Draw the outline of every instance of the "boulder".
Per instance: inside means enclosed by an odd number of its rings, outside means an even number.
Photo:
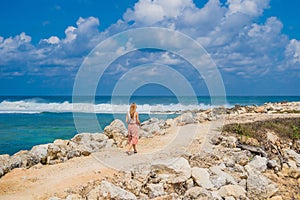
[[[148,188],[149,191],[148,196],[151,198],[153,198],[165,195],[164,187],[163,183],[159,183],[157,184],[148,184],[147,188]]]
[[[249,197],[251,199],[267,199],[274,195],[277,191],[278,189],[275,183],[273,182],[263,175],[258,171],[256,169],[249,165],[248,164],[245,168],[248,174],[247,183],[247,197]]]
[[[72,149],[76,149],[80,151],[83,155],[86,154],[91,154],[89,153],[100,151],[100,149],[104,148],[106,145],[108,138],[105,134],[99,133],[82,133],[78,134],[71,139],[72,144],[69,145],[72,146]]]
[[[236,185],[237,183],[233,177],[229,174],[223,171],[222,170],[220,166],[214,166],[210,168],[211,173],[212,173],[211,177],[211,181],[214,186],[214,187],[219,188],[224,185],[229,183],[230,184]]]
[[[267,168],[268,159],[267,158],[256,155],[248,164],[249,165],[253,168],[254,168],[260,172],[264,172]]]
[[[32,147],[31,151],[30,149],[30,154],[34,157],[40,162],[44,164],[46,164],[47,157],[48,145],[49,144],[42,144],[44,145],[39,145]]]
[[[296,162],[297,167],[300,167],[300,154],[296,153],[294,150],[290,149],[285,149],[284,152],[285,157],[289,158],[287,159],[291,159]]]
[[[235,198],[233,199],[245,199],[246,197],[246,191],[242,186],[236,185],[224,185],[226,186],[222,186],[218,191],[219,195],[224,198],[227,197],[231,196]]]
[[[118,147],[121,147],[122,142],[127,139],[128,132],[125,125],[121,120],[117,119],[115,119],[112,123],[104,128],[104,133],[109,139],[113,139],[115,140]]]
[[[200,113],[196,113],[195,120],[199,122],[200,123],[201,123],[205,122],[208,118],[207,114],[204,112],[198,112]]]
[[[141,129],[139,133],[139,136],[142,137],[150,137],[156,134],[164,134],[164,131],[162,129],[164,128],[165,122],[164,120],[160,120],[156,118],[152,118],[148,120],[143,122],[141,125]]]
[[[187,160],[181,157],[181,158],[172,159],[163,161],[158,161],[154,162],[151,166],[151,170],[150,172],[155,175],[159,179],[164,180],[168,183],[179,183],[184,182],[190,178],[191,176],[191,168]]]
[[[175,120],[177,123],[177,125],[181,125],[180,126],[188,124],[196,123],[196,121],[193,116],[193,113],[191,112],[186,112],[181,115],[175,118]]]
[[[0,177],[2,176],[6,173],[11,170],[10,167],[9,162],[10,164],[10,156],[7,154],[2,154],[4,155],[0,155]]]
[[[185,192],[183,199],[186,200],[200,199],[203,200],[209,200],[213,199],[212,194],[208,191],[205,189],[201,187],[193,187],[189,189]]]
[[[110,199],[121,200],[126,199],[135,200],[137,199],[135,195],[111,183],[106,181],[102,181],[101,184],[92,189],[87,195],[87,199],[89,200],[98,199]]]
[[[209,178],[210,176],[208,172],[208,169],[204,168],[194,167],[192,169],[192,177],[194,180],[198,185],[199,186],[206,189],[210,189],[214,187]]]
[[[21,150],[23,151],[20,151],[16,153],[12,156],[10,157],[9,170],[9,171],[15,168],[17,168],[29,166],[30,168],[31,164],[29,151],[25,150]]]
[[[233,136],[229,136],[227,137],[223,137],[223,141],[221,143],[222,146],[230,148],[234,148],[236,147],[237,139]]]

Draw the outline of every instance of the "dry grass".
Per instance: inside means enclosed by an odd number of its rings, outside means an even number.
[[[244,135],[244,136],[256,138],[258,141],[262,141],[266,139],[266,132],[271,131],[273,132],[282,139],[288,139],[295,140],[300,139],[300,118],[296,117],[298,118],[280,118],[263,121],[259,121],[251,123],[230,124],[226,125],[223,127],[223,131],[240,135]]]

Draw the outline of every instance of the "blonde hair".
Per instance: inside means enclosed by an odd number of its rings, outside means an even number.
[[[135,111],[136,112],[137,105],[135,103],[131,103],[130,108],[130,114],[131,120],[134,116]]]

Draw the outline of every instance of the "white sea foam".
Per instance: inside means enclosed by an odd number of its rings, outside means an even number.
[[[5,101],[0,102],[0,113],[26,113],[30,114],[46,112],[62,113],[67,112],[97,113],[127,113],[129,106],[124,104],[113,104],[103,103],[99,104],[83,103],[75,103],[73,104],[67,101],[60,103],[49,103],[37,101],[19,100],[21,101]],[[157,104],[153,105],[147,104],[138,105],[138,110],[141,113],[174,113],[182,111],[198,109],[208,109],[212,106],[203,104],[195,105],[170,104],[169,105]]]

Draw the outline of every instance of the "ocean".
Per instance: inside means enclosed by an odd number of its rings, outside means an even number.
[[[93,105],[94,110],[92,114],[86,107],[91,106],[89,102],[84,101],[80,102],[76,101],[75,105],[72,104],[72,96],[2,96],[0,99],[0,154],[8,154],[12,155],[21,150],[30,150],[34,145],[50,143],[57,139],[69,139],[78,133],[77,128],[75,125],[73,112],[76,113],[77,120],[82,120],[84,126],[81,125],[80,132],[89,132],[91,133],[100,132],[115,119],[125,120],[125,114],[129,107],[129,102],[133,102],[137,103],[141,122],[153,117],[163,119],[177,117],[180,111],[198,109],[207,109],[213,106],[221,106],[232,107],[235,105],[261,105],[267,102],[300,101],[300,96],[234,96],[226,97],[226,103],[221,105],[212,105],[210,96],[201,96],[196,98],[186,97],[164,96],[159,97],[145,96],[121,97],[100,96],[95,97]],[[97,124],[90,123],[95,116],[98,122]]]

